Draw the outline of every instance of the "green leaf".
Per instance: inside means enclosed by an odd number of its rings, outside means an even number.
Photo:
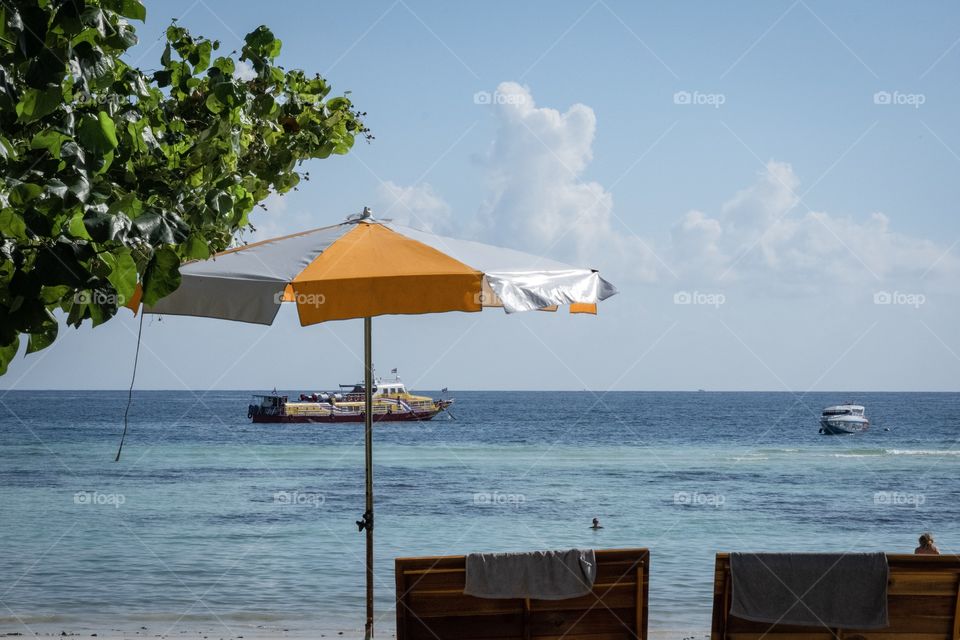
[[[235,71],[235,63],[232,58],[224,57],[219,57],[214,60],[211,70],[216,69],[220,71],[223,75],[232,76]]]
[[[158,87],[162,88],[166,87],[170,85],[172,81],[172,72],[168,70],[159,70],[154,73],[154,82],[156,82]]]
[[[165,215],[154,212],[149,212],[143,214],[133,221],[132,226],[133,234],[143,239],[151,246],[157,246],[169,244],[175,244],[185,239],[185,230],[182,222],[171,218],[169,213]]]
[[[187,242],[185,252],[185,257],[192,259],[203,260],[209,258],[211,254],[208,243],[202,239],[198,234],[191,234]]]
[[[108,208],[108,212],[113,215],[123,214],[131,220],[135,219],[142,213],[143,207],[143,203],[138,199],[137,194],[132,192],[123,195],[115,200]]]
[[[116,148],[118,144],[114,122],[105,112],[101,111],[95,116],[91,114],[82,114],[77,130],[77,138],[84,148],[101,156]]]
[[[42,287],[40,301],[45,305],[52,305],[61,302],[66,295],[70,292],[70,287],[61,284],[60,286]]]
[[[11,342],[0,346],[0,375],[3,375],[7,372],[9,364],[16,355],[19,348],[20,340],[19,335],[15,334]]]
[[[125,50],[136,45],[138,41],[134,27],[124,21],[120,20],[116,25],[114,34],[104,42],[111,47],[120,50]]]
[[[273,97],[268,94],[260,94],[253,100],[253,107],[258,116],[269,116],[277,112],[277,106]]]
[[[31,141],[31,149],[45,149],[55,158],[60,158],[60,153],[61,145],[71,137],[58,131],[51,129],[45,129],[34,136]]]
[[[101,130],[105,139],[110,145],[113,150],[118,146],[118,141],[116,135],[116,130],[114,122],[107,113],[103,111],[99,111],[97,116],[100,124]]]
[[[85,49],[92,49],[88,55],[78,55],[81,77],[92,90],[104,89],[112,83],[114,78],[114,72],[118,63],[117,59],[105,53],[98,47],[91,48],[84,44],[76,48],[78,53]]]
[[[95,170],[95,175],[102,175],[108,171],[112,163],[115,154],[111,151],[104,154],[100,159],[100,166]]]
[[[20,206],[25,206],[29,203],[42,195],[44,190],[42,186],[31,183],[19,183],[10,192],[10,202],[15,205]]]
[[[146,10],[143,4],[138,0],[110,0],[110,2],[104,4],[109,8],[116,12],[123,17],[135,20],[142,21],[146,20]]]
[[[22,217],[10,208],[0,210],[0,236],[10,238],[25,240],[27,239],[26,226]]]
[[[77,212],[70,220],[68,227],[68,232],[72,237],[80,239],[90,240],[92,239],[86,228],[84,221],[84,216],[82,212]]]
[[[144,98],[150,96],[149,88],[146,83],[145,77],[139,71],[129,70],[124,73],[124,79],[129,83],[130,87],[137,96]]]
[[[7,13],[5,5],[0,5],[0,40],[7,41],[11,41],[13,36],[7,26]]]
[[[271,30],[265,26],[262,25],[254,31],[248,34],[245,38],[245,45],[243,49],[245,54],[250,53],[257,57],[272,59],[279,55],[281,48],[281,41],[275,37]]]
[[[137,38],[132,22],[145,18],[144,0],[17,0],[0,3],[0,148],[0,344],[2,370],[16,352],[17,340],[28,340],[31,352],[56,339],[49,313],[60,309],[71,325],[107,322],[117,311],[117,303],[133,294],[139,278],[149,305],[178,287],[180,261],[204,259],[232,245],[254,207],[272,192],[293,189],[304,174],[299,167],[306,160],[347,152],[357,137],[370,135],[346,96],[337,97],[322,77],[275,65],[282,42],[264,25],[246,36],[240,55],[213,56],[219,45],[174,23],[165,33],[167,48],[144,66],[153,71],[145,75],[124,57]],[[238,59],[252,66],[256,77],[243,81],[236,76]]]
[[[84,225],[91,238],[95,241],[101,243],[112,241],[124,242],[132,226],[129,218],[121,213],[114,214],[106,211],[90,210],[84,217]]]
[[[53,178],[43,185],[47,196],[63,200],[69,192],[67,185],[57,178]]]
[[[40,301],[46,305],[56,305],[63,301],[63,297],[69,293],[70,293],[70,287],[63,285],[53,287],[41,287],[40,292]]]
[[[76,198],[80,202],[86,202],[90,194],[90,183],[86,176],[81,173],[76,175],[68,184],[68,192]]]
[[[112,202],[107,210],[112,215],[116,215],[121,213],[132,220],[140,216],[143,211],[143,203],[137,198],[137,194],[132,192],[123,195]]]
[[[132,257],[130,250],[124,247],[111,253],[100,254],[100,258],[109,266],[110,272],[107,278],[116,291],[118,297],[117,304],[122,305],[132,298],[136,287],[138,274],[136,264]]]
[[[197,45],[188,57],[188,61],[194,66],[194,73],[200,73],[207,69],[210,63],[210,58],[213,47],[210,40],[205,40],[198,43]]]
[[[45,286],[64,285],[79,288],[83,287],[91,278],[91,274],[83,263],[89,256],[90,251],[88,245],[82,245],[61,240],[50,247],[45,247],[39,251],[34,263],[33,273]]]
[[[67,320],[67,324],[75,327],[79,327],[83,320],[89,316],[89,302],[84,302],[92,299],[92,293],[88,290],[83,291],[78,291],[72,302],[68,303],[70,305]]]
[[[97,327],[105,322],[115,315],[117,306],[114,302],[102,303],[94,302],[88,306],[89,312],[93,327]]]
[[[224,109],[224,105],[219,101],[214,93],[210,93],[207,97],[205,102],[206,106],[212,113],[217,114],[221,113]]]
[[[41,350],[53,343],[57,336],[59,325],[51,314],[49,320],[41,325],[38,330],[34,331],[29,334],[28,343],[26,354],[30,354]]]
[[[79,32],[72,38],[71,43],[74,47],[82,43],[86,43],[92,46],[96,46],[100,37],[100,35],[95,28],[86,28]]]
[[[121,15],[136,20],[145,21],[146,17],[146,10],[139,0],[124,0]]]
[[[176,252],[171,247],[164,247],[155,252],[144,274],[143,301],[148,307],[155,304],[161,299],[176,290],[180,286],[181,278],[179,270],[180,260]]]
[[[17,150],[7,138],[1,135],[0,136],[0,158],[7,160],[16,160],[18,156]]]
[[[63,103],[63,96],[61,87],[57,86],[44,89],[27,89],[16,106],[16,112],[21,122],[28,123],[33,122],[55,111]]]

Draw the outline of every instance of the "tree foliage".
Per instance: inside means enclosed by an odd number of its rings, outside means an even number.
[[[4,0],[0,5],[0,374],[4,373],[25,334],[28,353],[45,348],[57,338],[58,324],[53,312],[63,310],[70,325],[105,323],[139,290],[148,305],[171,293],[179,285],[179,267],[185,260],[205,258],[228,247],[249,224],[248,214],[271,192],[285,193],[307,175],[298,168],[303,160],[347,153],[358,136],[370,136],[347,96],[332,97],[325,79],[275,65],[282,43],[263,25],[247,35],[239,55],[217,56],[219,42],[194,36],[175,22],[166,31],[166,43],[156,71],[145,73],[122,58],[137,41],[131,21],[144,21],[147,12],[139,0]]]

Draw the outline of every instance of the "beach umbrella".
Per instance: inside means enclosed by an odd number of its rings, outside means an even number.
[[[596,313],[596,303],[616,294],[616,289],[593,269],[579,268],[510,249],[446,237],[373,218],[368,207],[339,224],[253,243],[216,254],[211,259],[190,262],[181,267],[180,288],[151,307],[144,308],[145,313],[205,317],[267,325],[272,323],[284,301],[295,305],[302,326],[333,320],[364,319],[365,443],[365,513],[357,524],[366,534],[366,636],[373,637],[373,547],[374,513],[372,462],[372,318],[380,315],[480,311],[486,307],[502,307],[507,313],[535,310],[554,310],[567,305],[572,313]]]

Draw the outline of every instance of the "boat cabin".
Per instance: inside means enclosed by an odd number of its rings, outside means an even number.
[[[390,382],[386,382],[380,381],[375,388],[374,395],[377,396],[394,397],[407,395],[407,391],[404,384],[400,380],[395,380]]]
[[[403,382],[398,379],[391,381],[387,381],[379,380],[374,384],[372,396],[375,398],[380,397],[392,398],[401,397],[406,397],[408,393]],[[339,385],[349,399],[359,396],[361,400],[364,395],[365,388],[363,383],[357,383],[353,385]]]
[[[845,404],[843,405],[838,405],[825,408],[822,413],[822,417],[843,416],[864,416],[865,407],[860,405]]]
[[[283,396],[273,394],[269,395],[253,395],[253,403],[248,406],[248,417],[252,417],[256,415],[276,416],[283,415],[288,398],[287,396]]]

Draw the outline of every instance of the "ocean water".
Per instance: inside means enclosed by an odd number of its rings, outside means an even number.
[[[455,421],[442,416],[429,423],[377,425],[375,432],[377,634],[386,636],[394,627],[393,557],[575,547],[647,547],[651,549],[650,628],[708,631],[714,554],[719,551],[798,550],[911,552],[921,531],[932,530],[943,552],[960,550],[960,394],[888,393],[726,393],[456,392]],[[135,392],[124,456],[115,464],[126,392],[12,392],[0,398],[0,633],[55,629],[141,630],[154,636],[209,628],[234,637],[246,629],[347,630],[362,628],[364,605],[364,537],[353,524],[363,511],[363,425],[251,425],[246,417],[248,392]],[[873,425],[867,434],[831,437],[817,435],[821,407],[846,399],[865,404]],[[588,529],[592,517],[600,518],[603,530]]]

